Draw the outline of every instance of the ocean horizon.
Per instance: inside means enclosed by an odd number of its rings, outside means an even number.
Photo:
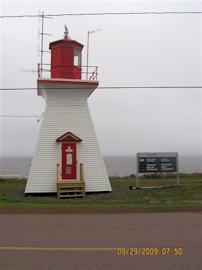
[[[6,177],[10,178],[12,177],[23,178],[27,178],[29,174],[30,166],[33,157],[28,156],[24,157],[17,157],[12,156],[12,157],[6,156],[8,157],[0,157],[0,177]],[[132,174],[136,174],[136,156],[104,156],[104,160],[107,172],[109,177],[115,176],[124,177]],[[179,155],[179,173],[202,173],[202,156],[198,155]]]

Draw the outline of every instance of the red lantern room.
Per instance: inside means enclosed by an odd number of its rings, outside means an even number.
[[[50,43],[49,49],[51,50],[51,78],[77,79],[81,79],[81,52],[83,48],[83,45],[76,41],[69,38],[68,33],[67,27],[65,25],[65,28],[64,39],[58,40]]]

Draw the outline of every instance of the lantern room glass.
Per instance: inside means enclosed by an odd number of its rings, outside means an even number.
[[[74,66],[81,67],[81,51],[77,50],[79,49],[74,49]]]

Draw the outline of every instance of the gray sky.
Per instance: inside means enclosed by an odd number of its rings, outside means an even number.
[[[67,24],[71,37],[84,45],[83,54],[83,65],[86,65],[86,53],[87,31],[102,28],[102,31],[90,35],[90,48],[89,65],[98,65],[100,86],[200,86],[202,73],[201,66],[201,15],[124,15],[122,16],[87,16],[57,17],[45,20],[45,32],[53,35],[44,37],[44,49],[48,50],[49,42],[63,38],[64,24]],[[102,90],[97,89],[89,99],[89,106],[103,155],[136,155],[136,152],[163,151],[176,151],[180,154],[201,155],[202,151],[201,139],[202,135],[202,99],[201,90],[193,89],[108,89]],[[19,19],[0,19],[1,34],[0,39],[1,59],[1,88],[36,87],[37,75],[21,72],[21,69],[36,69],[40,59],[37,55],[37,46],[41,44],[38,38],[38,29],[41,25],[37,18],[23,18]],[[0,1],[1,15],[38,14],[39,9],[47,14],[99,12],[133,12],[156,11],[201,11],[201,1],[84,1]],[[40,125],[35,118],[1,118],[1,156],[33,156]],[[36,91],[5,91],[1,93],[1,114],[8,115],[41,115],[45,108],[45,103],[42,97],[38,97]],[[44,56],[44,63],[50,63],[50,56],[47,52]]]

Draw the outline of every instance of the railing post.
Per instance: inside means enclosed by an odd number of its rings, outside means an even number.
[[[57,164],[57,182],[59,182],[59,164]]]
[[[80,163],[80,178],[82,183],[83,181],[83,174],[82,165],[84,164]]]
[[[60,199],[60,192],[59,179],[59,164],[57,164],[57,197],[59,201]]]
[[[38,62],[38,76],[40,79],[40,64]]]
[[[85,178],[84,174],[83,163],[81,163],[80,166],[80,179],[83,184],[83,198],[85,199],[86,198],[85,187]]]

